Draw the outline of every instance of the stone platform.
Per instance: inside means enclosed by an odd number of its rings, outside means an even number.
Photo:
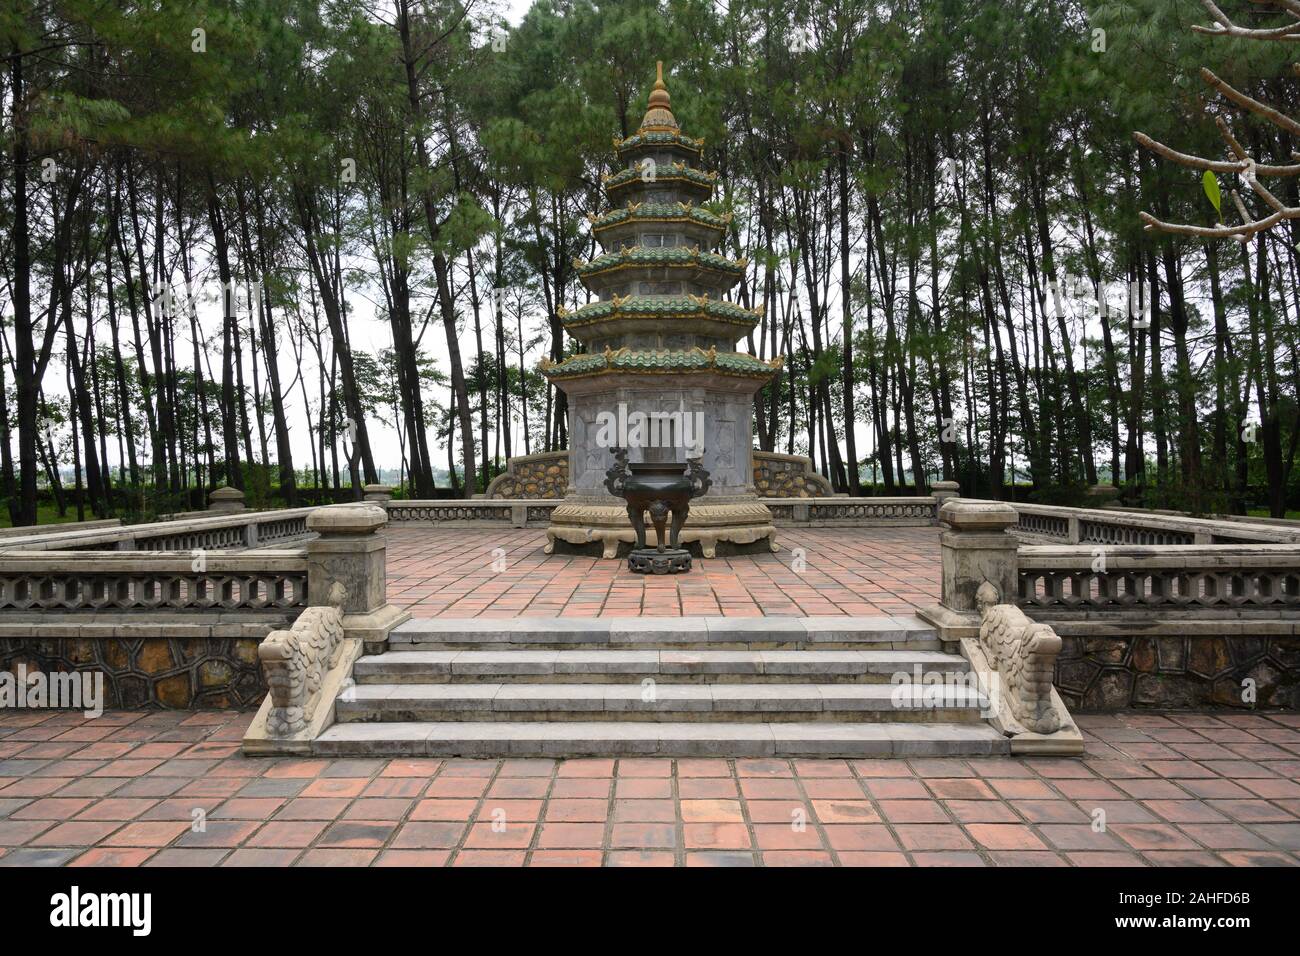
[[[782,529],[782,552],[696,559],[689,575],[647,576],[628,572],[625,562],[586,556],[544,554],[545,531],[507,528],[484,530],[388,526],[387,530],[387,598],[416,617],[571,617],[717,615],[726,616],[907,615],[939,598],[939,530],[934,528]]]

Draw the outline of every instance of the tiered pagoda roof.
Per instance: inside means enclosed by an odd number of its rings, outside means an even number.
[[[781,361],[766,362],[734,350],[736,341],[757,325],[763,309],[747,309],[722,297],[742,278],[748,263],[714,251],[724,238],[731,218],[698,205],[710,198],[718,174],[698,169],[705,141],[683,134],[674,115],[660,62],[645,116],[635,134],[613,142],[624,168],[604,178],[604,188],[612,208],[591,219],[593,234],[604,251],[590,261],[573,263],[579,279],[598,298],[573,312],[559,311],[563,328],[584,344],[584,352],[557,364],[543,362],[543,371],[554,381],[617,373],[657,374],[704,371],[756,380],[756,387],[774,374]]]

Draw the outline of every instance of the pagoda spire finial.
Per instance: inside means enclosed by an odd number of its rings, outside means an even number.
[[[648,108],[641,124],[641,129],[654,128],[665,128],[675,130],[679,128],[671,109],[670,95],[664,81],[663,66],[663,61],[656,61],[656,78],[649,97]]]

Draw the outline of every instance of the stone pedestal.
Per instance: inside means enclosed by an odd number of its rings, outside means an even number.
[[[342,584],[347,593],[342,606],[345,637],[363,640],[367,653],[379,653],[385,648],[388,634],[392,628],[410,618],[409,612],[388,603],[386,597],[386,543],[381,531],[387,521],[387,511],[377,504],[351,504],[318,508],[307,517],[307,529],[320,535],[307,543],[308,561],[308,604],[323,605],[330,603],[330,590],[336,582]]]
[[[392,487],[381,484],[366,484],[363,488],[363,501],[376,503],[382,506],[392,499]]]
[[[920,609],[919,616],[938,627],[942,640],[949,641],[978,637],[981,617],[976,600],[976,592],[986,581],[995,589],[997,603],[1015,603],[1018,587],[1017,551],[1018,540],[1011,530],[1018,520],[1016,510],[1008,504],[990,501],[975,501],[950,498],[939,509],[942,576],[940,604]]]
[[[245,494],[238,489],[228,486],[224,486],[213,490],[209,496],[209,511],[220,513],[237,513],[245,510]]]
[[[954,481],[938,481],[931,485],[931,494],[935,499],[937,505],[941,506],[947,499],[959,497],[960,486],[958,482]]]

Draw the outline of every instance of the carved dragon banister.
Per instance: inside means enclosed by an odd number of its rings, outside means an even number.
[[[1014,720],[1033,733],[1050,734],[1061,729],[1060,714],[1054,705],[1052,692],[1055,663],[1062,646],[1061,639],[1049,625],[1032,621],[1016,605],[1000,603],[996,588],[986,580],[976,592],[976,602],[981,618],[979,643],[993,672],[998,676],[1003,703]]]
[[[305,729],[313,718],[322,698],[321,690],[325,675],[338,664],[344,648],[343,606],[347,598],[347,589],[340,581],[330,587],[327,605],[314,605],[303,611],[290,628],[271,632],[259,646],[258,653],[268,685],[272,702],[267,722],[267,732],[274,737],[288,737]]]

